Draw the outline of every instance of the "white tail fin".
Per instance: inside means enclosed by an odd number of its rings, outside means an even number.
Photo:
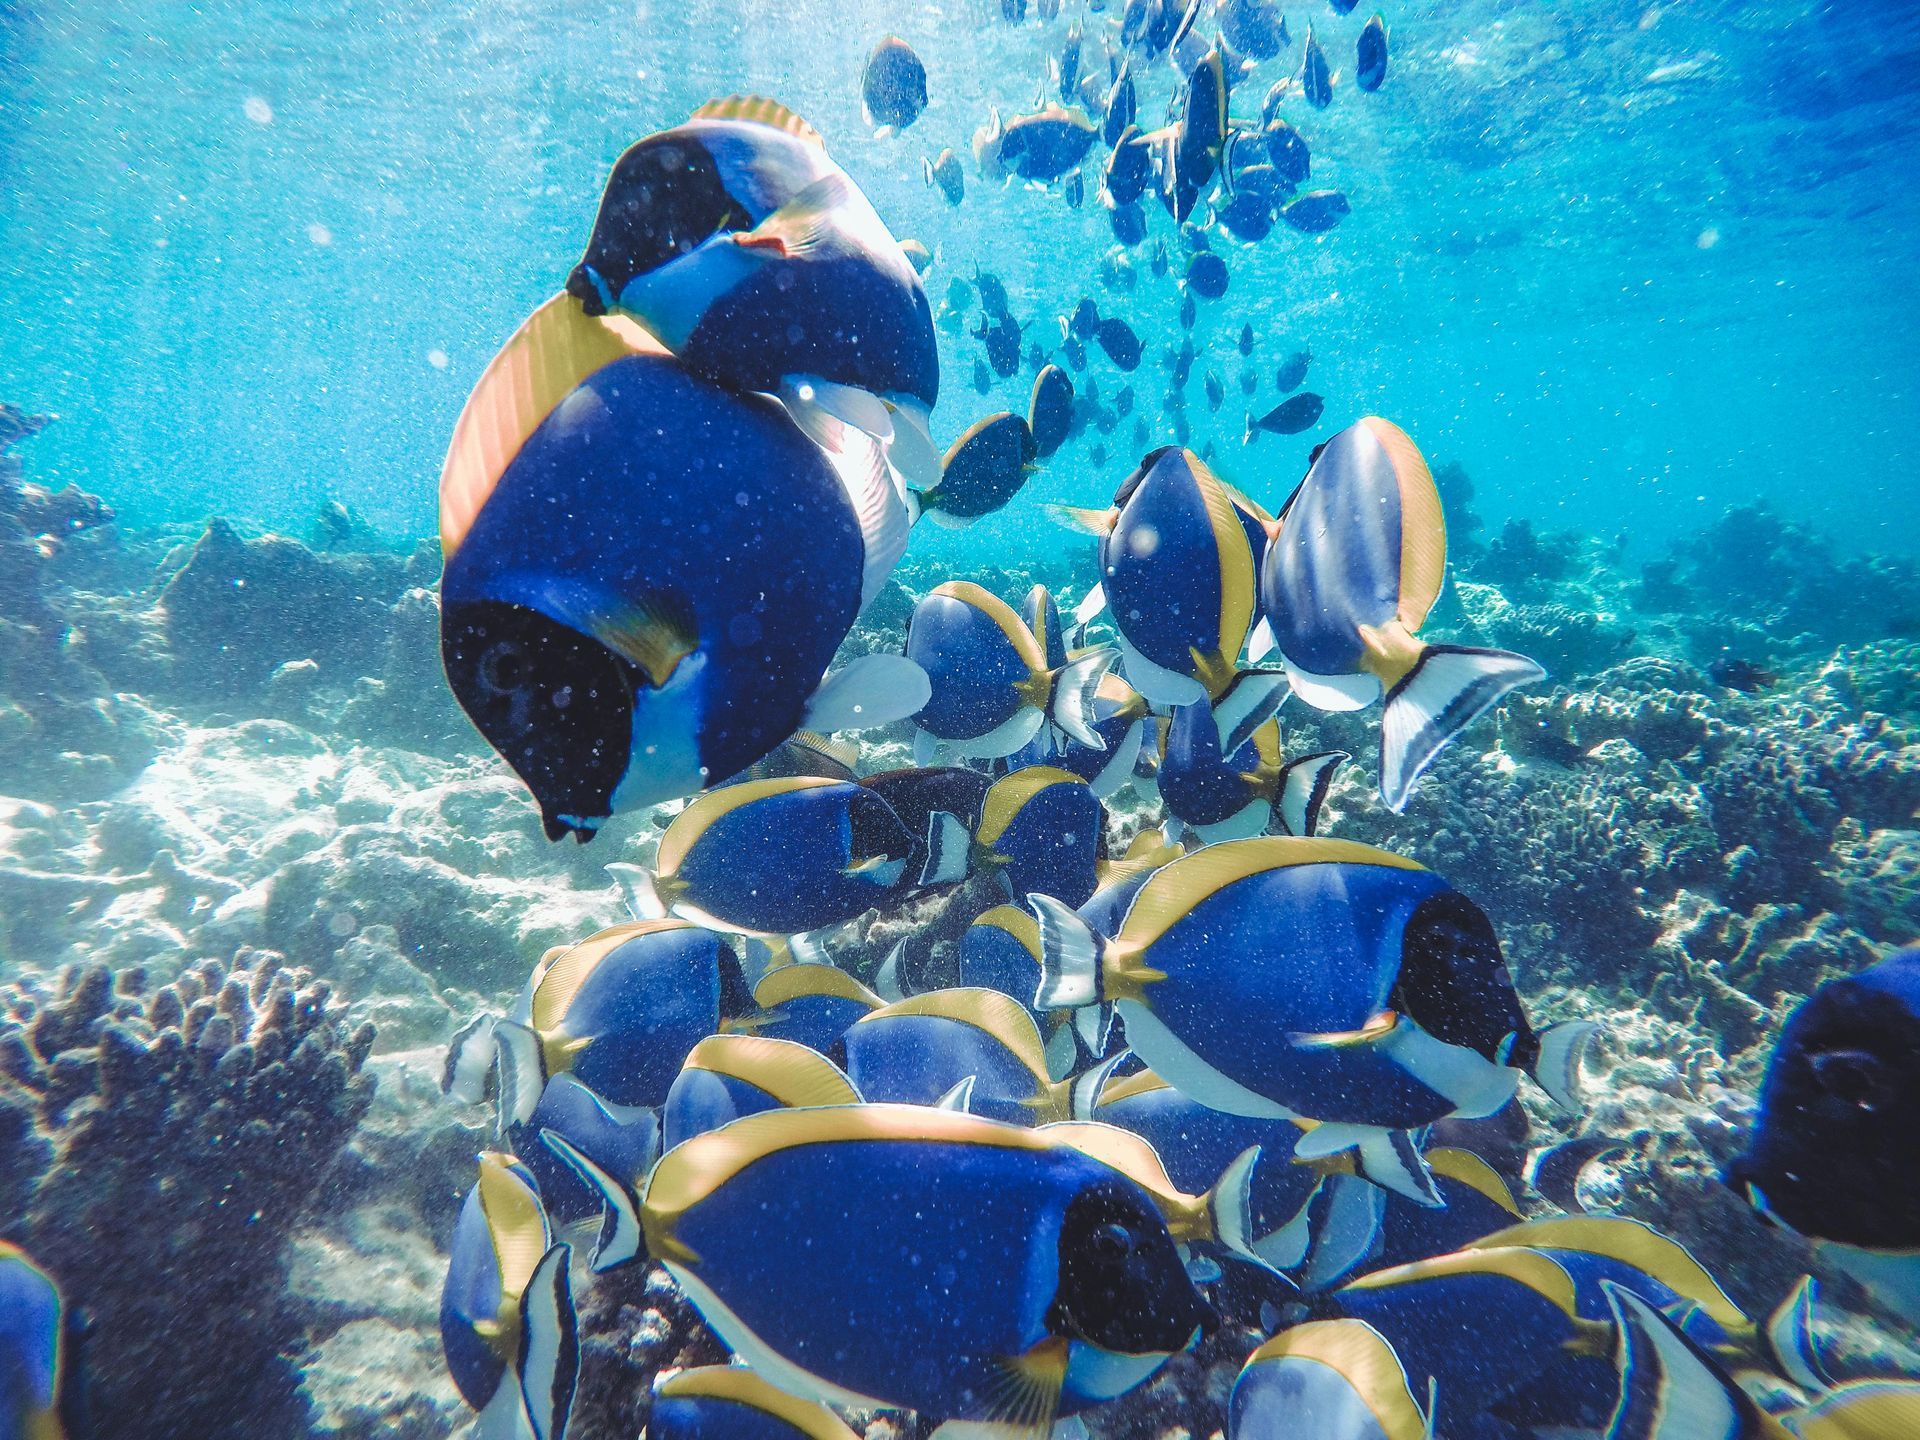
[[[570,1247],[562,1242],[551,1247],[538,1263],[520,1300],[521,1335],[514,1371],[533,1440],[564,1440],[578,1376],[580,1361],[577,1322],[569,1275]]]
[[[1828,1370],[1821,1352],[1816,1326],[1818,1311],[1817,1285],[1812,1276],[1805,1276],[1768,1319],[1764,1331],[1768,1351],[1782,1375],[1810,1393],[1817,1394],[1833,1388],[1836,1382]]]
[[[1296,1157],[1303,1160],[1325,1157],[1349,1149],[1354,1149],[1356,1170],[1362,1177],[1427,1209],[1444,1205],[1425,1160],[1409,1131],[1346,1123],[1328,1123],[1305,1132],[1295,1149]]]
[[[1094,705],[1099,685],[1118,657],[1115,651],[1103,648],[1072,661],[1058,671],[1055,677],[1049,708],[1049,719],[1072,739],[1087,748],[1102,752],[1108,747],[1094,728],[1096,721]]]
[[[1283,771],[1274,813],[1284,827],[1284,834],[1310,838],[1316,833],[1320,811],[1339,765],[1351,757],[1345,751],[1331,751],[1302,757],[1288,763]]]
[[[1252,1234],[1253,1220],[1251,1181],[1261,1156],[1261,1147],[1255,1146],[1242,1152],[1224,1171],[1207,1196],[1208,1211],[1216,1241],[1226,1250],[1242,1259],[1266,1268],[1271,1268],[1254,1247]]]
[[[484,1102],[497,1051],[497,1043],[494,1033],[497,1017],[483,1013],[476,1016],[458,1031],[450,1044],[442,1077],[442,1092],[458,1104],[478,1104]]]
[[[931,696],[931,684],[923,668],[902,655],[875,653],[856,658],[825,678],[810,700],[803,721],[804,728],[820,732],[879,726],[910,717],[925,707]]]
[[[1457,734],[1513,688],[1542,680],[1546,672],[1531,659],[1506,651],[1447,646],[1427,646],[1412,668],[1387,694],[1382,722],[1381,794],[1391,810],[1401,812],[1418,777]]]
[[[596,1193],[602,1205],[602,1221],[598,1242],[589,1263],[597,1274],[644,1257],[645,1243],[639,1215],[639,1200],[631,1185],[603,1169],[557,1132],[543,1129],[539,1139],[590,1189]]]
[[[1040,933],[1042,974],[1033,1008],[1042,1011],[1081,1008],[1101,1001],[1100,978],[1101,940],[1076,912],[1052,897],[1036,893],[1028,896],[1028,905],[1036,917]]]
[[[1287,676],[1282,671],[1245,671],[1236,675],[1213,706],[1213,717],[1218,731],[1221,757],[1228,759],[1263,725],[1277,713],[1289,693]]]
[[[1602,1027],[1591,1021],[1566,1021],[1549,1026],[1537,1035],[1538,1052],[1530,1073],[1543,1091],[1565,1111],[1574,1112],[1581,1108],[1581,1072],[1585,1054]]]
[[[505,1137],[510,1127],[524,1124],[534,1114],[547,1080],[544,1051],[539,1035],[527,1026],[502,1020],[494,1028],[499,1066],[497,1088],[499,1134]]]
[[[875,993],[890,1003],[907,999],[909,993],[905,985],[902,973],[907,941],[902,938],[889,952],[876,971],[872,987]]]
[[[964,822],[950,812],[936,811],[930,815],[926,842],[927,856],[920,878],[920,885],[925,886],[959,883],[972,874],[973,837]]]
[[[624,906],[635,920],[654,920],[667,918],[668,909],[657,888],[653,874],[643,867],[625,862],[613,862],[604,866],[605,873],[614,879],[620,890]]]

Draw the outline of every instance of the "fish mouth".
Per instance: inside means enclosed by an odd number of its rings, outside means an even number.
[[[603,317],[613,308],[614,300],[613,292],[602,275],[591,265],[583,261],[575,267],[568,277],[565,288],[567,293],[581,302],[584,312],[590,317]]]

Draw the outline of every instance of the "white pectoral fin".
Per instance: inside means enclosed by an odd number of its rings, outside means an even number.
[[[660,896],[652,873],[643,867],[625,862],[612,862],[604,866],[604,871],[617,883],[626,910],[635,920],[654,920],[667,918],[667,908]]]
[[[1100,985],[1101,939],[1075,911],[1052,897],[1038,893],[1028,896],[1028,906],[1037,918],[1040,933],[1042,974],[1032,1008],[1039,1010],[1076,1009],[1097,1004],[1101,1000]]]
[[[515,1367],[522,1402],[533,1440],[564,1440],[579,1371],[578,1329],[569,1273],[570,1247],[563,1243],[552,1246],[537,1265],[521,1298],[521,1341]]]
[[[1207,698],[1206,688],[1199,680],[1170,670],[1144,657],[1122,635],[1118,641],[1122,656],[1121,668],[1129,684],[1149,701],[1158,706],[1174,706],[1197,703]]]
[[[1244,1151],[1227,1167],[1208,1195],[1208,1212],[1216,1241],[1226,1250],[1242,1259],[1265,1268],[1271,1268],[1255,1247],[1252,1234],[1253,1220],[1251,1189],[1252,1178],[1261,1158],[1261,1147],[1253,1146]]]
[[[1426,646],[1413,666],[1388,693],[1382,719],[1381,794],[1391,810],[1401,812],[1419,776],[1457,734],[1514,688],[1544,679],[1545,671],[1536,662],[1512,652],[1451,646]]]
[[[1072,613],[1076,622],[1083,626],[1089,623],[1105,609],[1107,603],[1102,583],[1096,582],[1074,609]]]
[[[597,1274],[643,1257],[645,1244],[639,1216],[640,1203],[632,1187],[597,1164],[558,1133],[550,1129],[541,1131],[540,1140],[589,1188],[597,1194],[602,1206],[602,1222],[598,1241],[590,1263]]]
[[[909,998],[902,976],[907,941],[903,938],[894,945],[876,970],[872,990],[884,1000],[891,1003]]]
[[[1329,1175],[1308,1210],[1316,1212],[1301,1273],[1297,1278],[1305,1290],[1327,1289],[1348,1274],[1370,1256],[1377,1244],[1385,1214],[1388,1191],[1357,1175]]]
[[[1304,670],[1289,662],[1283,662],[1292,692],[1311,707],[1328,712],[1342,712],[1363,709],[1380,695],[1380,682],[1370,674],[1332,676],[1318,675]]]
[[[924,406],[916,401],[896,399],[890,402],[892,409],[892,438],[887,448],[889,462],[907,483],[922,491],[938,485],[943,473],[942,455],[931,436],[929,418]]]
[[[1247,653],[1250,664],[1258,665],[1274,652],[1276,645],[1271,626],[1267,618],[1262,616],[1249,635],[1247,643]]]
[[[825,246],[832,237],[836,212],[852,198],[852,186],[843,174],[833,173],[814,181],[748,231],[733,232],[730,237],[734,244],[749,251],[767,250],[781,257],[805,256]]]
[[[931,684],[924,670],[915,662],[902,655],[875,653],[858,658],[826,676],[808,703],[802,727],[821,733],[883,725],[910,717],[924,708],[931,696]]]
[[[861,605],[864,609],[884,588],[907,545],[912,520],[903,490],[896,482],[887,461],[884,441],[855,428],[843,433],[840,448],[823,452],[839,478],[860,531],[863,545]]]

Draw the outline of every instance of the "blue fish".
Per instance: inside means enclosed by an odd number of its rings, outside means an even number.
[[[10,1440],[62,1440],[66,1433],[60,1412],[65,1368],[64,1336],[67,1320],[61,1293],[54,1281],[20,1248],[0,1240],[0,1435]]]
[[[1074,391],[1072,381],[1061,367],[1047,363],[1037,374],[1030,397],[1027,421],[1036,457],[1042,460],[1052,455],[1066,439],[1070,428]]]
[[[771,970],[754,988],[757,1014],[729,1023],[732,1031],[791,1041],[823,1053],[831,1049],[854,1022],[886,1002],[847,972],[827,963],[798,963]]]
[[[1313,1321],[1287,1329],[1254,1350],[1242,1367],[1229,1398],[1227,1440],[1291,1440],[1311,1434],[1333,1440],[1432,1440],[1435,1432],[1393,1345],[1363,1320],[1345,1318]]]
[[[943,458],[938,484],[915,495],[920,514],[945,528],[961,529],[1009,504],[1037,468],[1038,442],[1027,419],[1009,412],[997,412],[978,421],[953,442]],[[1055,375],[1065,378],[1055,367],[1045,367]]]
[[[507,1017],[491,1027],[491,1042],[500,1062],[498,1085],[503,1127],[527,1123],[550,1078],[566,1074],[615,1107],[660,1105],[684,1055],[722,1022],[752,1007],[735,951],[712,932],[681,920],[644,920],[606,929],[572,946],[555,948],[542,958]]]
[[[1211,1322],[1152,1198],[1126,1176],[1042,1132],[926,1106],[868,1105],[776,1110],[746,1117],[667,1151],[640,1197],[624,1187],[609,1187],[607,1205],[644,1230],[647,1252],[659,1258],[724,1342],[756,1372],[790,1392],[855,1407],[910,1407],[927,1419],[1012,1423],[1035,1430],[1140,1385]]]
[[[663,1151],[746,1115],[770,1109],[860,1103],[862,1097],[845,1073],[818,1051],[798,1043],[761,1034],[722,1034],[709,1037],[693,1050],[671,1088],[661,1114]],[[630,1176],[636,1184],[647,1169],[601,1165],[601,1169]]]
[[[694,375],[627,319],[592,320],[564,294],[539,307],[488,366],[461,414],[440,480],[442,656],[453,692],[475,725],[535,795],[548,837],[588,839],[613,812],[687,796],[756,762],[802,727],[825,731],[912,713],[924,700],[924,681],[895,657],[871,657],[820,683],[861,606],[882,588],[906,542],[907,509],[873,444],[851,440],[832,457],[808,440],[773,400],[734,394]]]
[[[1491,1115],[1511,1098],[1521,1066],[1569,1106],[1580,1055],[1595,1026],[1572,1022],[1535,1034],[1519,1004],[1490,922],[1469,900],[1411,860],[1351,842],[1290,837],[1241,840],[1205,848],[1155,871],[1134,896],[1116,932],[1103,936],[1067,907],[1042,895],[1029,901],[1041,923],[1044,977],[1035,1002],[1042,1009],[1113,1003],[1133,1049],[1154,1071],[1204,1105],[1242,1115],[1322,1120],[1297,1150],[1306,1159],[1358,1145],[1371,1173],[1424,1175],[1404,1133],[1447,1116]],[[1437,1198],[1422,1184],[1408,1191],[1429,1204]]]
[[[858,783],[884,800],[916,843],[905,870],[903,883],[922,884],[928,870],[928,851],[926,840],[944,816],[956,817],[969,831],[977,825],[993,777],[961,766],[916,766],[898,770],[881,772],[861,778]]]
[[[847,921],[888,899],[900,884],[917,843],[882,797],[860,784],[811,776],[732,784],[701,796],[675,817],[660,840],[650,886],[643,875],[634,888],[634,902],[647,915],[673,913],[714,928],[764,935],[800,934]]]
[[[1090,899],[1098,885],[1105,838],[1105,809],[1086,781],[1072,772],[1051,766],[1032,766],[995,781],[983,800],[979,823],[970,831],[956,816],[936,816],[927,840],[928,856],[921,883],[954,884],[984,871],[998,874],[1016,901],[1041,893],[1071,907]]]
[[[530,1117],[506,1130],[508,1143],[533,1177],[550,1221],[563,1227],[598,1215],[598,1193],[578,1179],[571,1167],[561,1159],[551,1137],[558,1137],[605,1170],[642,1174],[657,1159],[661,1148],[661,1124],[654,1108],[613,1106],[568,1074],[557,1074],[547,1083]]]
[[[781,1391],[750,1370],[737,1366],[706,1366],[678,1371],[656,1382],[646,1424],[649,1440],[860,1440],[856,1433],[826,1406]]]
[[[1368,1269],[1383,1269],[1451,1252],[1510,1227],[1524,1218],[1508,1184],[1487,1162],[1470,1150],[1434,1145],[1422,1153],[1443,1206],[1436,1208],[1409,1204],[1395,1196],[1383,1206],[1375,1241],[1364,1257]]]
[[[1223,709],[1201,701],[1175,708],[1155,778],[1168,815],[1194,831],[1204,844],[1270,833],[1311,837],[1336,769],[1349,756],[1343,751],[1319,752],[1286,760],[1282,754],[1279,725],[1269,718],[1248,731],[1244,722],[1258,715],[1241,716],[1229,733],[1224,727],[1235,718]]]
[[[1324,109],[1330,104],[1334,85],[1338,77],[1330,68],[1310,22],[1303,51],[1302,66],[1297,82],[1299,89],[1316,109]]]
[[[1388,64],[1388,32],[1383,18],[1377,14],[1367,22],[1357,41],[1357,57],[1356,82],[1362,90],[1370,92],[1377,91],[1385,80]]]
[[[1004,774],[1037,765],[1051,765],[1082,777],[1100,800],[1106,800],[1134,777],[1149,728],[1149,710],[1146,700],[1118,675],[1110,671],[1101,676],[1092,701],[1092,730],[1105,745],[1098,750],[1066,737],[1063,744],[1052,744],[1042,735],[995,764]]]
[[[1296,694],[1318,709],[1358,709],[1384,693],[1380,794],[1394,812],[1403,809],[1415,781],[1448,742],[1510,689],[1545,677],[1538,664],[1512,652],[1425,643],[1415,637],[1441,587],[1447,558],[1440,498],[1425,461],[1404,431],[1370,416],[1329,440],[1279,519],[1279,529],[1262,562],[1260,584],[1268,624]]]
[[[735,95],[703,106],[684,124],[649,136],[625,150],[610,174],[585,254],[568,278],[566,290],[592,314],[624,313],[638,320],[695,371],[734,389],[779,394],[809,433],[830,445],[849,426],[887,445],[902,473],[926,486],[939,478],[926,420],[938,396],[938,356],[929,304],[917,273],[876,211],[806,122],[770,99]]]
[[[1920,1317],[1920,1164],[1909,1142],[1920,1112],[1920,947],[1908,948],[1858,974],[1827,982],[1788,1018],[1767,1066],[1754,1122],[1742,1154],[1727,1167],[1724,1179],[1771,1221],[1822,1242],[1823,1254],[1853,1273],[1902,1314]]]
[[[564,1440],[579,1367],[578,1336],[568,1268],[570,1247],[554,1241],[531,1174],[510,1157],[490,1151],[480,1156],[479,1181],[464,1200],[449,1248],[451,1257],[440,1308],[440,1329],[449,1371],[464,1399],[480,1413],[476,1433],[491,1440],[531,1435],[536,1440]]]
[[[1104,744],[1092,729],[1091,702],[1100,677],[1112,662],[1111,652],[1097,651],[1057,667],[1049,665],[1045,645],[1010,606],[978,585],[956,581],[940,585],[916,604],[909,623],[905,656],[927,674],[931,693],[916,715],[916,763],[929,764],[941,750],[978,759],[1011,754],[1035,738],[1047,724],[1092,749]]]
[[[1090,595],[1077,612],[1084,621],[1105,604],[1119,632],[1122,668],[1133,687],[1156,704],[1181,704],[1224,694],[1253,624],[1255,608],[1254,556],[1246,530],[1226,489],[1197,455],[1174,446],[1151,451],[1122,485],[1108,511],[1062,510],[1065,519],[1099,536],[1099,596]]]
[[[1099,1069],[1073,1079],[1055,1079],[1041,1035],[1025,1008],[1013,998],[990,988],[950,988],[912,997],[866,1014],[846,1031],[841,1041],[848,1077],[868,1101],[925,1105],[943,1104],[1007,1124],[1033,1125],[1088,1117],[1106,1072]]]
[[[958,964],[959,986],[994,990],[1020,1003],[1042,1037],[1048,1075],[1057,1081],[1072,1072],[1083,1057],[1076,1041],[1071,1016],[1060,1012],[1041,1012],[1031,1005],[1041,977],[1039,926],[1030,912],[1012,904],[993,907],[976,918],[961,937]]]

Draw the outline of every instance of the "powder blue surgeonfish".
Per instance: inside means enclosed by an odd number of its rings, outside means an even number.
[[[1308,1434],[1328,1440],[1431,1440],[1435,1433],[1392,1345],[1363,1320],[1346,1318],[1314,1321],[1289,1328],[1256,1349],[1246,1360],[1229,1398],[1228,1440],[1294,1440]]]
[[[847,1029],[861,1017],[885,1004],[882,998],[845,971],[832,964],[800,963],[782,966],[769,972],[754,987],[756,1014],[730,1023],[730,1030],[793,1042],[823,1053],[833,1048]]]
[[[736,95],[704,105],[686,122],[629,146],[611,172],[585,254],[565,287],[592,314],[626,313],[638,320],[695,371],[737,390],[778,393],[810,433],[831,447],[845,426],[860,430],[887,446],[900,473],[926,488],[938,480],[938,455],[927,432],[927,417],[938,395],[938,359],[930,308],[917,273],[876,211],[806,122],[770,99]]]
[[[1243,726],[1223,734],[1228,714],[1199,700],[1174,710],[1156,775],[1160,795],[1169,815],[1195,832],[1202,842],[1211,843],[1269,833],[1312,836],[1335,771],[1348,756],[1342,751],[1317,752],[1287,760],[1282,753],[1279,724],[1270,718],[1248,731]]]
[[[1368,1174],[1402,1175],[1405,1194],[1436,1201],[1405,1133],[1445,1117],[1490,1115],[1509,1101],[1522,1068],[1569,1106],[1580,1056],[1595,1027],[1573,1022],[1536,1034],[1521,1009],[1491,924],[1480,910],[1437,876],[1403,857],[1352,842],[1287,837],[1241,840],[1208,847],[1155,871],[1142,885],[1113,934],[1101,934],[1068,908],[1041,895],[1029,901],[1041,924],[1044,977],[1035,1003],[1043,1009],[1113,1003],[1133,1049],[1155,1072],[1202,1104],[1241,1115],[1322,1120],[1296,1150],[1307,1159],[1359,1145]]]
[[[548,1220],[530,1173],[509,1156],[488,1151],[480,1156],[479,1181],[463,1203],[450,1246],[450,1265],[442,1296],[439,1325],[449,1370],[464,1399],[481,1414],[475,1428],[482,1440],[564,1440],[579,1364],[577,1329],[568,1269],[570,1247],[552,1241]]]
[[[65,1309],[59,1287],[23,1250],[0,1240],[0,1436],[10,1440],[63,1440],[66,1433],[60,1413],[64,1362]]]
[[[1107,511],[1064,510],[1067,520],[1099,536],[1100,588],[1083,602],[1076,614],[1088,620],[1104,602],[1119,632],[1123,671],[1132,686],[1156,704],[1181,704],[1222,695],[1235,676],[1235,664],[1254,622],[1255,606],[1254,553],[1228,490],[1195,453],[1174,446],[1151,451],[1119,489]]]
[[[632,888],[633,903],[649,916],[672,913],[711,927],[761,935],[799,934],[847,921],[887,899],[901,883],[917,843],[882,797],[858,783],[808,776],[740,782],[702,795],[672,820],[660,842],[652,877],[639,876]]]
[[[656,1382],[645,1431],[651,1440],[859,1440],[858,1435],[827,1407],[781,1391],[750,1370],[737,1366],[706,1366],[678,1371]]]
[[[927,765],[942,751],[975,758],[996,758],[1020,749],[1049,727],[1094,750],[1105,745],[1093,729],[1093,696],[1113,657],[1110,651],[1096,651],[1057,665],[1050,664],[1045,643],[1007,603],[970,581],[942,583],[917,603],[909,623],[904,654],[929,677],[930,694],[916,715],[916,763]]]
[[[1038,737],[1000,762],[1008,773],[1035,765],[1049,765],[1071,772],[1086,780],[1096,797],[1105,800],[1133,779],[1149,729],[1149,708],[1145,699],[1118,675],[1110,671],[1100,677],[1092,703],[1092,729],[1105,748],[1095,749],[1065,736],[1062,744],[1049,744],[1047,736]]]
[[[1056,767],[1036,765],[1012,773],[993,783],[982,802],[979,822],[970,832],[954,815],[936,815],[929,830],[922,884],[956,883],[980,872],[997,872],[1016,901],[1041,893],[1071,907],[1090,899],[1098,885],[1104,844],[1105,810],[1087,782],[1078,775]]]
[[[772,399],[734,394],[694,375],[628,319],[591,319],[565,294],[544,304],[509,340],[481,377],[456,427],[440,481],[442,654],[450,686],[470,718],[534,793],[548,837],[589,839],[612,812],[690,795],[755,763],[803,727],[824,731],[909,715],[924,702],[925,680],[897,657],[870,657],[821,682],[861,606],[883,586],[906,542],[907,506],[873,442],[850,436],[833,455],[811,442]]]
[[[1195,1292],[1154,1200],[1124,1174],[1041,1131],[930,1107],[868,1104],[770,1111],[742,1118],[667,1151],[639,1198],[627,1187],[609,1187],[607,1205],[625,1218],[608,1230],[635,1226],[724,1342],[758,1374],[791,1393],[857,1407],[909,1407],[929,1421],[1000,1422],[1043,1434],[1055,1419],[1132,1390],[1212,1323],[1212,1312]]]
[[[761,1034],[721,1034],[708,1037],[693,1050],[671,1088],[661,1114],[663,1150],[744,1116],[772,1109],[861,1103],[862,1097],[845,1073],[818,1051],[797,1043]],[[604,1170],[637,1178],[646,1172],[643,1168],[621,1170],[602,1164]]]
[[[1285,508],[1261,566],[1260,585],[1266,620],[1296,694],[1320,710],[1357,710],[1384,693],[1380,792],[1391,810],[1402,810],[1416,780],[1445,745],[1510,689],[1544,678],[1541,666],[1513,652],[1424,643],[1415,636],[1440,591],[1445,569],[1446,537],[1439,496],[1425,461],[1406,433],[1387,421],[1369,416],[1330,440]]]

